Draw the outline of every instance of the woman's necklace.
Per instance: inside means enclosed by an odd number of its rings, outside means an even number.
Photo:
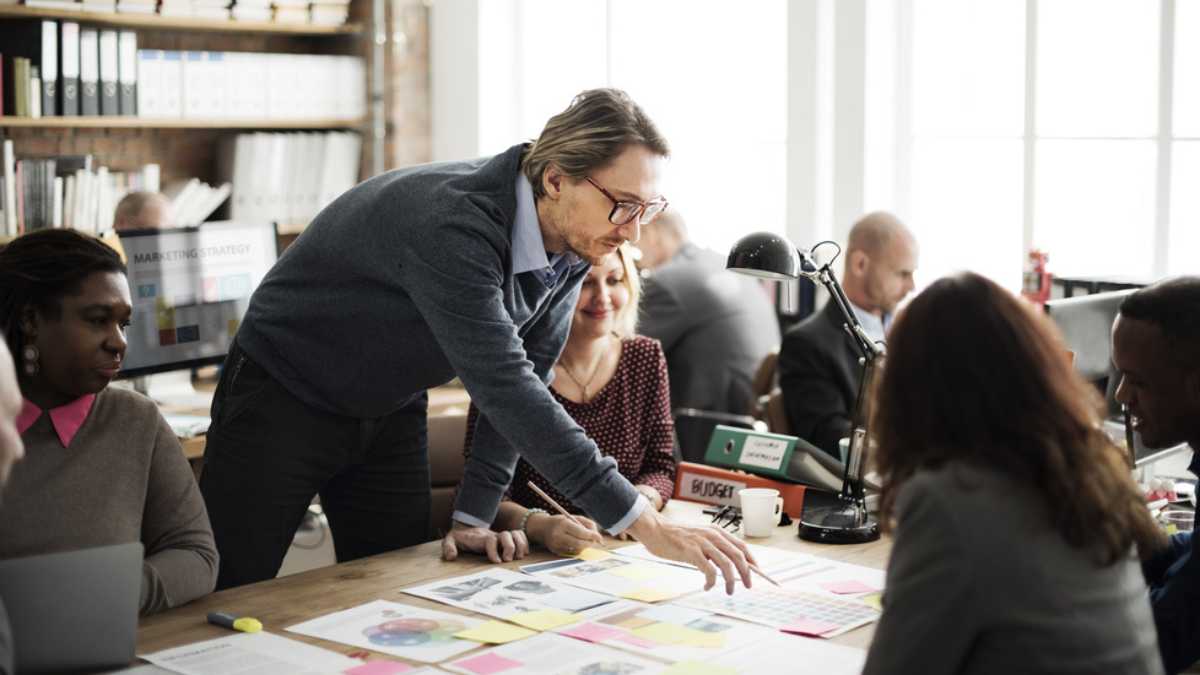
[[[581,390],[583,403],[589,402],[591,398],[589,388],[599,373],[603,368],[607,354],[607,344],[606,349],[602,353],[591,373],[586,379],[581,381],[567,364],[566,361],[560,358],[559,363],[563,371],[574,384]],[[611,338],[606,338],[606,340],[611,340]]]

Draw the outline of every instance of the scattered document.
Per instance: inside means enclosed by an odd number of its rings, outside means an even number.
[[[877,620],[880,611],[857,599],[840,598],[827,592],[821,594],[787,588],[756,588],[748,591],[743,590],[729,596],[719,590],[699,593],[680,599],[677,604],[769,626],[795,634],[829,638]]]
[[[227,675],[231,673],[248,672],[257,675],[324,675],[343,672],[361,666],[363,662],[340,654],[266,632],[254,633],[241,633],[217,639],[195,643],[139,656],[155,665],[183,675]]]
[[[614,598],[604,594],[580,589],[553,578],[537,578],[505,569],[497,568],[470,575],[442,580],[425,585],[404,589],[406,593],[463,609],[506,620],[537,630],[545,630],[574,621],[570,614],[612,602]]]
[[[651,605],[629,601],[620,601],[583,613],[581,622],[554,630],[559,634],[588,642],[605,645],[666,661],[705,661],[715,656],[748,646],[775,635],[773,629],[715,615],[710,612],[673,604]]]
[[[866,652],[862,649],[834,644],[827,641],[781,634],[776,634],[767,639],[746,647],[717,656],[704,664],[713,668],[728,668],[740,674],[755,675],[766,673],[793,672],[816,673],[823,675],[860,675],[865,664]],[[715,672],[729,672],[716,670],[708,671],[696,670],[695,673]]]
[[[705,576],[695,569],[651,561],[613,555],[606,558],[590,561],[577,558],[565,559],[524,566],[520,570],[539,579],[569,584],[601,593],[644,602],[655,602],[671,599],[703,589]]]
[[[793,553],[765,546],[750,544],[748,546],[760,569],[777,580],[795,570],[810,566],[822,561],[819,557],[805,554]],[[653,554],[642,544],[635,544],[614,550],[613,553],[623,557],[658,562],[693,569],[692,565],[683,562],[664,559]]]
[[[477,648],[480,643],[454,637],[462,631],[475,628],[484,622],[480,620],[383,600],[376,601],[331,614],[285,628],[290,632],[355,646],[423,663],[436,663]]]
[[[668,665],[631,654],[549,633],[544,633],[533,638],[498,647],[441,665],[443,669],[466,675],[491,675],[497,673],[529,675],[598,675],[619,674],[656,675],[664,670]]]

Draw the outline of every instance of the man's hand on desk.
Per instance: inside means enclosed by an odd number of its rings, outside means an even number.
[[[531,539],[542,544],[553,553],[560,555],[573,556],[589,546],[603,546],[603,538],[594,522],[584,516],[576,516],[577,521],[565,516],[536,513],[528,519],[526,529]]]
[[[757,564],[744,543],[718,528],[706,526],[699,527],[674,524],[653,509],[645,509],[639,517],[627,531],[651,552],[661,557],[689,563],[696,567],[706,575],[705,591],[712,588],[716,582],[719,568],[724,579],[727,594],[733,594],[738,574],[747,589],[751,587],[751,572],[748,564]]]
[[[457,558],[459,550],[485,554],[492,563],[501,563],[523,558],[529,553],[529,543],[524,533],[518,530],[497,532],[481,527],[472,527],[455,521],[450,531],[444,538],[442,544],[442,556],[444,560],[451,561]]]

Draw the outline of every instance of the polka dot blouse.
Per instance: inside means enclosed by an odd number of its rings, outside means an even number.
[[[674,426],[671,415],[667,366],[660,342],[647,337],[637,336],[622,340],[622,352],[612,379],[586,403],[578,403],[567,399],[551,388],[553,396],[599,447],[602,454],[616,459],[620,473],[635,485],[647,485],[658,491],[665,503],[673,495],[676,471],[673,452]],[[522,458],[515,469],[513,482],[505,497],[526,507],[554,510],[526,485],[531,480],[571,513],[583,513]],[[469,456],[478,410],[471,406],[463,455]]]

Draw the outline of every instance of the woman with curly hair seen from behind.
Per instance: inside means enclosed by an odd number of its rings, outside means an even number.
[[[978,274],[965,273],[935,281],[900,314],[889,338],[889,354],[877,390],[873,429],[879,447],[874,457],[883,485],[880,520],[894,535],[882,616],[863,673],[1072,673],[1141,674],[1162,672],[1145,586],[1135,552],[1146,555],[1163,543],[1122,455],[1100,429],[1101,399],[1091,386],[1074,373],[1063,346],[1049,321],[1015,296]]]

